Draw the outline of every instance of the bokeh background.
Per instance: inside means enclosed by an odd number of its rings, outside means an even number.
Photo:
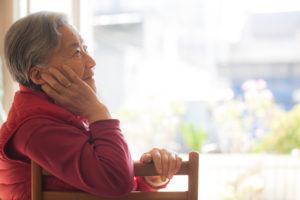
[[[123,133],[127,139],[133,155],[137,160],[139,155],[155,146],[178,152],[184,156],[189,151],[200,151],[200,199],[249,200],[268,199],[277,200],[300,200],[300,160],[300,2],[295,0],[125,0],[1,0],[1,41],[4,33],[12,22],[30,13],[43,10],[63,12],[69,17],[71,23],[80,31],[97,63],[95,76],[99,97],[108,107],[114,117],[120,119]],[[9,77],[5,68],[1,50],[2,75],[0,72],[1,122],[5,121],[5,117],[11,102],[12,94],[18,87]],[[181,187],[175,184],[174,188]]]

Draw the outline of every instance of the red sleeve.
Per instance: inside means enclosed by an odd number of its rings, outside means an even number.
[[[89,132],[85,132],[73,126],[66,124],[61,124],[48,119],[32,119],[23,124],[14,137],[14,145],[19,152],[27,156],[38,163],[51,173],[67,183],[77,188],[93,194],[110,197],[116,197],[124,195],[131,191],[134,186],[134,179],[133,162],[126,142],[119,128],[119,120],[108,120],[98,121],[91,124]]]
[[[136,177],[137,186],[136,191],[158,191],[160,189],[165,188],[168,184],[169,182],[164,185],[161,186],[156,188],[151,187],[145,180],[143,177]]]

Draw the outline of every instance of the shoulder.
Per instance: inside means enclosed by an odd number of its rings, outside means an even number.
[[[76,138],[87,139],[88,137],[88,132],[81,129],[71,124],[69,124],[52,119],[46,118],[34,118],[30,119],[23,123],[15,133],[12,139],[12,143],[14,147],[18,148],[20,152],[25,152],[28,146],[33,146],[42,148],[46,145],[47,146],[55,146],[61,142],[66,143],[71,140],[76,140]]]

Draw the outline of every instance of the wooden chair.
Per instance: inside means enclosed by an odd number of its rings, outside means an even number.
[[[50,175],[47,171],[43,170],[39,165],[32,161],[31,165],[32,175],[32,200],[113,200],[111,199],[120,200],[198,200],[198,164],[199,156],[197,152],[189,152],[189,160],[183,162],[180,170],[176,175],[188,175],[188,191],[176,191],[168,192],[164,191],[160,192],[144,192],[134,191],[123,197],[119,198],[110,198],[102,197],[87,193],[83,192],[72,192],[50,191],[42,191],[42,175]],[[155,169],[153,164],[147,164],[135,163],[134,166],[135,176],[153,176],[158,175]]]

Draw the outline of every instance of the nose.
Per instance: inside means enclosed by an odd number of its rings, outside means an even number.
[[[92,68],[96,66],[96,63],[94,59],[87,53],[86,56],[86,67],[88,68]]]

